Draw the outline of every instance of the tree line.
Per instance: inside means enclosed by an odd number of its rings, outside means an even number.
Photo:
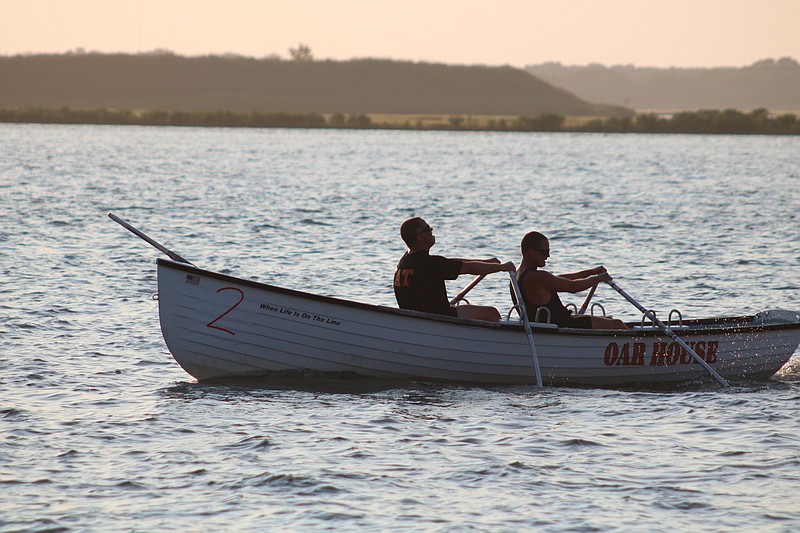
[[[346,114],[336,113],[327,116],[317,113],[207,111],[173,111],[155,110],[140,112],[125,110],[26,107],[19,109],[0,109],[0,123],[27,123],[180,126],[209,127],[382,129],[476,131],[592,132],[615,133],[753,134],[772,134],[793,135],[800,134],[800,119],[794,114],[773,115],[767,109],[758,109],[747,113],[731,109],[682,112],[670,115],[642,114],[631,117],[616,117],[600,118],[569,124],[564,116],[556,114],[544,114],[535,116],[501,117],[476,119],[470,116],[454,115],[438,120],[411,119],[392,122],[379,121],[363,113]]]
[[[800,134],[800,121],[795,114],[772,115],[767,109],[757,109],[747,113],[732,109],[723,110],[703,110],[691,112],[681,112],[668,115],[648,114],[640,114],[633,118],[628,117],[618,118],[613,117],[603,120],[593,120],[582,126],[583,131],[658,133],[736,134],[778,134],[793,135]]]

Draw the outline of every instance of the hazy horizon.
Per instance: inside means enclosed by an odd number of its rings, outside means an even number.
[[[455,64],[511,65],[516,67],[551,62],[567,65],[630,65],[667,68],[742,67],[763,59],[800,58],[800,33],[795,28],[800,16],[800,3],[789,0],[650,0],[620,0],[604,3],[588,0],[567,0],[557,3],[540,0],[498,0],[488,9],[485,3],[447,0],[409,0],[400,6],[365,0],[346,0],[336,3],[313,0],[296,5],[270,1],[244,0],[199,3],[179,0],[164,3],[151,0],[109,2],[102,0],[7,0],[0,4],[0,56],[78,51],[108,53],[144,53],[161,49],[186,56],[235,54],[250,57],[289,56],[289,48],[305,42],[317,59],[341,60],[372,58]]]

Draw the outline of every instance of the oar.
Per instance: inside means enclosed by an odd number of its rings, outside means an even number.
[[[675,334],[673,330],[666,325],[656,317],[655,313],[646,309],[622,289],[612,280],[606,282],[621,295],[649,318],[651,318],[656,325],[675,342],[676,342],[682,347],[718,381],[723,387],[729,387],[728,382],[723,378],[687,344]]]
[[[169,250],[143,233],[128,223],[112,213],[108,213],[109,218],[121,225],[128,230],[167,255],[171,259],[178,262],[186,263],[191,265],[193,264],[176,253]]]
[[[529,320],[518,282],[514,272],[509,272],[511,280],[517,299],[517,303],[519,307],[521,316],[526,334],[535,371],[538,388],[543,386],[537,353]]]
[[[455,305],[459,301],[463,299],[475,286],[483,280],[487,276],[484,274],[476,277],[450,301],[450,305]]]
[[[588,307],[589,303],[593,296],[597,288],[597,285],[594,285],[590,290],[585,299],[579,310],[578,310],[576,314],[584,314]]]

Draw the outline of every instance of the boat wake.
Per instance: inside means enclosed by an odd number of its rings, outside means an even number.
[[[775,374],[774,379],[785,382],[800,382],[800,356],[795,355]]]

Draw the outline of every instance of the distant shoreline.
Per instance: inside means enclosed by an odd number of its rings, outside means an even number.
[[[213,127],[284,128],[401,130],[428,131],[567,132],[624,133],[742,134],[800,135],[800,117],[790,113],[775,115],[762,108],[746,113],[731,109],[723,110],[706,110],[665,114],[645,113],[630,117],[567,117],[556,114],[544,114],[532,117],[522,116],[423,115],[345,114],[237,112],[227,111],[176,111],[154,110],[143,111],[98,109],[49,108],[30,107],[18,109],[0,109],[0,123],[78,124]]]

